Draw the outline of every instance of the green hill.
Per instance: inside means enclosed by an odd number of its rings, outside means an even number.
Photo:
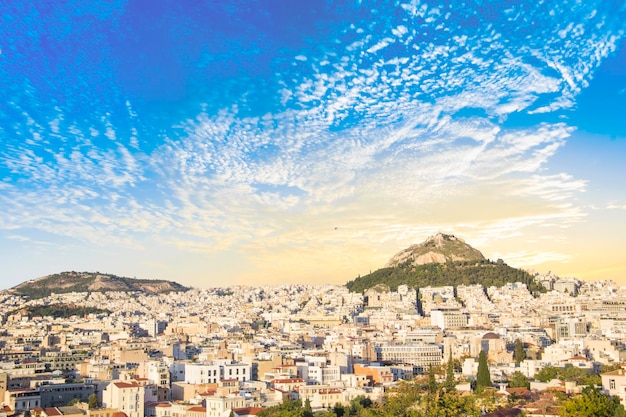
[[[407,285],[413,288],[418,288],[430,286],[452,286],[480,284],[486,288],[492,286],[501,287],[507,283],[522,282],[534,293],[545,292],[545,288],[535,282],[530,274],[522,270],[511,267],[503,263],[484,260],[477,263],[457,262],[448,262],[444,264],[434,263],[414,266],[407,262],[396,267],[388,267],[377,270],[371,273],[348,282],[346,285],[351,292],[361,292],[378,285],[385,285],[394,291],[401,285]]]
[[[8,290],[12,294],[27,296],[32,299],[45,298],[53,293],[60,294],[74,292],[103,292],[110,291],[133,292],[137,291],[149,294],[155,294],[184,291],[190,289],[180,284],[172,281],[160,280],[138,279],[124,277],[96,272],[77,272],[71,271],[54,274],[25,282]]]
[[[532,293],[544,292],[545,288],[535,282],[532,276],[528,272],[508,266],[501,260],[494,262],[484,258],[482,253],[452,235],[438,234],[417,245],[413,245],[393,256],[385,267],[350,281],[346,285],[351,292],[362,292],[373,287],[382,285],[387,287],[391,290],[395,290],[401,285],[407,285],[413,288],[418,288],[430,286],[452,286],[482,284],[485,288],[492,286],[501,287],[507,283],[520,282],[525,283]]]

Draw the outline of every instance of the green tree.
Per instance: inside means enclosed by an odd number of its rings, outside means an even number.
[[[573,366],[567,366],[563,368],[558,368],[559,378],[568,381],[573,381],[580,385],[586,386],[589,385],[601,385],[601,378],[598,374],[594,373],[582,368],[578,368]]]
[[[454,362],[450,351],[448,362],[446,368],[446,378],[444,384],[444,386],[447,392],[452,391],[456,389],[456,380],[454,372]]]
[[[548,382],[558,377],[558,369],[552,366],[544,366],[540,371],[535,374],[534,378],[539,381],[544,382]]]
[[[373,403],[371,399],[362,395],[360,395],[351,400],[349,410],[349,414],[355,416],[359,416],[363,414],[364,410],[368,409],[372,407]]]
[[[69,401],[67,405],[69,406],[73,406],[81,402],[80,401],[78,398],[73,398],[73,399]]]
[[[570,365],[563,368],[559,368],[550,366],[545,367],[535,374],[535,379],[543,382],[547,382],[555,378],[567,381],[572,381],[582,386],[595,385],[601,385],[601,378],[597,373],[588,371],[587,369],[579,368]]]
[[[309,398],[306,398],[303,407],[304,410],[303,417],[313,417],[313,413],[311,405]]]
[[[528,379],[525,375],[518,371],[514,371],[509,378],[509,386],[512,388],[530,388],[530,383]]]
[[[491,387],[492,383],[490,378],[490,374],[488,366],[486,353],[481,349],[478,360],[478,367],[476,381],[476,387],[477,391],[481,392],[484,388]]]
[[[456,391],[449,393],[440,393],[435,400],[430,406],[426,416],[441,417],[475,416],[479,415],[479,411],[475,404],[474,398],[468,397],[461,397]]]
[[[515,362],[518,363],[526,359],[526,352],[523,345],[522,341],[520,339],[516,339],[515,344],[513,355]]]
[[[562,415],[570,417],[625,417],[626,413],[623,407],[619,402],[618,398],[607,396],[594,387],[589,386],[584,388],[581,394],[574,397],[564,403]]]
[[[94,392],[93,394],[89,395],[89,396],[87,401],[89,409],[95,409],[99,408],[99,404],[97,396]]]
[[[437,384],[433,367],[430,364],[429,368],[428,379],[428,389],[429,393],[434,394],[437,390]]]
[[[265,409],[261,411],[256,415],[259,417],[303,417],[304,408],[303,410],[301,399],[291,400],[284,401],[280,404]]]
[[[612,364],[605,364],[601,365],[600,370],[600,374],[609,372],[620,369],[622,368],[620,363],[614,363]]]
[[[344,406],[340,403],[336,403],[332,410],[337,417],[343,417],[346,412],[346,410]]]

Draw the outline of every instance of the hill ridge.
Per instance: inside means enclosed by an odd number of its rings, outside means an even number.
[[[53,293],[60,294],[75,292],[100,292],[113,291],[132,292],[137,291],[149,294],[157,294],[189,290],[190,289],[174,281],[154,279],[141,279],[118,276],[113,274],[96,272],[86,272],[66,271],[36,278],[23,282],[7,290],[11,294],[26,296],[35,299],[47,297]]]
[[[503,260],[499,259],[495,262],[484,257],[482,253],[468,244],[463,240],[451,234],[439,233],[428,238],[422,243],[413,245],[395,254],[384,267],[363,276],[359,276],[345,284],[351,292],[361,292],[377,286],[385,286],[391,290],[396,290],[399,285],[407,285],[413,288],[432,286],[452,286],[481,284],[485,288],[492,286],[500,287],[508,283],[521,282],[525,284],[532,293],[544,292],[545,288],[536,282],[531,274],[526,271],[508,266]]]

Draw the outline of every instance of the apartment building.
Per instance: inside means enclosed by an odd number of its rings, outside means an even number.
[[[145,396],[144,387],[136,382],[131,382],[115,381],[108,384],[102,392],[102,399],[101,403],[104,408],[116,408],[127,415],[127,417],[144,417],[144,400]]]
[[[443,349],[441,344],[402,344],[398,345],[392,344],[385,345],[375,346],[374,350],[376,354],[377,361],[385,361],[395,363],[401,363],[414,365],[426,368],[443,364]]]

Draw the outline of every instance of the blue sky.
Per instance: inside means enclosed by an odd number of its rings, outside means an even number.
[[[279,0],[234,2],[143,1],[43,2],[3,2],[0,26],[0,211],[1,283],[7,288],[25,280],[65,270],[98,271],[142,278],[163,278],[201,287],[285,282],[342,283],[383,265],[394,253],[439,231],[455,233],[493,259],[500,258],[515,266],[588,279],[613,279],[626,285],[626,264],[620,259],[626,240],[625,142],[626,82],[626,3],[601,1],[571,2],[315,2],[305,5]]]

